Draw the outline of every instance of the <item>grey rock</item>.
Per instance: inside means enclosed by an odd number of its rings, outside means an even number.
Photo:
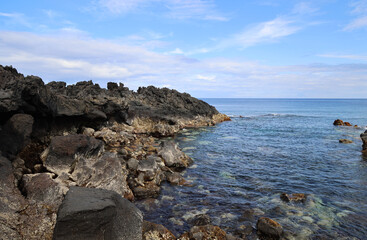
[[[129,170],[136,171],[138,168],[139,162],[138,160],[134,158],[130,158],[127,163],[127,165],[129,169]]]
[[[181,170],[188,167],[189,165],[193,163],[192,159],[180,150],[177,145],[172,141],[163,141],[161,145],[161,149],[158,153],[162,158],[164,161],[165,165],[172,168],[177,170]]]
[[[53,138],[49,146],[45,151],[46,152],[42,157],[44,161],[44,166],[50,171],[60,175],[65,172],[71,174],[74,170],[74,168],[78,158],[85,157],[85,158],[98,156],[103,150],[103,142],[94,138],[93,138],[80,134],[77,135],[59,136]]]
[[[125,199],[115,192],[107,190],[76,187],[71,187],[58,211],[57,222],[55,227],[53,239],[57,240],[61,239],[66,240],[81,240],[85,239],[92,240],[96,239],[127,240],[142,240],[142,227],[143,217],[141,212],[132,203]]]

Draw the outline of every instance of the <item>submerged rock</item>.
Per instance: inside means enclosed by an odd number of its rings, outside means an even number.
[[[261,217],[257,222],[256,227],[259,235],[262,236],[267,237],[271,239],[280,239],[281,236],[283,232],[283,229],[281,225],[275,221],[269,218],[265,217]]]
[[[191,224],[194,226],[199,226],[210,225],[211,223],[211,218],[206,214],[198,214],[200,215],[196,215],[191,221]]]
[[[57,221],[54,232],[54,239],[69,239],[88,240],[99,239],[142,240],[142,227],[143,217],[141,212],[131,203],[115,192],[101,189],[93,189],[77,187],[71,187],[58,211]]]
[[[227,236],[226,232],[217,226],[209,225],[205,225],[203,226],[195,226],[191,228],[189,232],[187,232],[180,236],[179,240],[197,240],[210,239],[223,240],[227,240]]]
[[[300,202],[304,203],[307,199],[307,195],[302,193],[296,193],[290,194],[282,193],[280,196],[281,200],[282,200],[286,202]]]

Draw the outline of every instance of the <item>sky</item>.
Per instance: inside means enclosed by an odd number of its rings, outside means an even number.
[[[134,91],[140,86],[153,86],[173,88],[200,98],[218,97],[239,98],[367,98],[367,0],[314,0],[306,1],[284,0],[77,0],[52,1],[48,0],[13,0],[2,2],[0,8],[0,64],[13,66],[25,75],[37,75],[45,82],[64,81],[69,84],[90,80],[105,88],[107,81],[121,82]]]

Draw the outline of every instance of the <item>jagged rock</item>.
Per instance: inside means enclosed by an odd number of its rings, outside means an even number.
[[[143,240],[176,240],[176,237],[166,228],[162,225],[153,223],[152,222],[144,221],[143,224]]]
[[[353,143],[353,141],[352,140],[344,139],[339,139],[339,143],[348,144]]]
[[[166,166],[173,168],[177,170],[181,170],[188,167],[189,165],[193,163],[192,159],[189,157],[178,148],[177,144],[171,141],[166,141],[161,143],[161,149],[158,153],[163,159]]]
[[[362,148],[364,152],[367,152],[367,131],[366,131],[360,135],[361,139],[363,143]]]
[[[4,126],[0,134],[0,150],[4,153],[15,155],[27,144],[29,143],[32,131],[34,120],[32,116],[27,114],[15,114],[10,118]]]
[[[142,227],[143,217],[141,212],[131,203],[115,192],[107,190],[76,187],[71,187],[58,211],[57,221],[54,232],[54,240],[62,239],[65,240],[69,239],[88,240],[98,239],[125,240],[142,240]]]
[[[221,229],[217,226],[209,225],[206,225],[202,226],[195,226],[191,228],[189,232],[187,232],[180,236],[179,240],[195,240],[210,239],[223,240],[227,240],[227,236],[226,232]]]
[[[133,192],[136,199],[154,198],[158,197],[158,196],[160,192],[160,188],[154,181],[146,182],[136,182],[140,180],[135,179],[133,182],[134,183],[129,184],[129,185]]]
[[[11,161],[0,155],[0,233],[2,239],[23,239],[16,227],[19,223],[19,213],[26,206],[26,202],[20,192],[16,187],[14,183],[15,181],[12,171]]]
[[[144,159],[140,161],[139,162],[137,170],[142,176],[145,182],[146,181],[150,181],[154,180],[161,171],[155,159],[151,158],[147,158],[149,159]]]
[[[304,203],[307,199],[307,195],[305,194],[300,193],[296,193],[290,194],[282,193],[280,196],[281,200],[285,201],[286,202],[300,202]]]
[[[271,239],[280,239],[281,236],[283,232],[283,229],[281,225],[275,221],[269,218],[265,217],[261,217],[257,222],[256,227],[259,235],[267,237]]]
[[[71,174],[74,170],[75,165],[78,159],[82,157],[88,158],[89,157],[95,157],[99,155],[103,150],[103,142],[87,136],[79,134],[79,135],[58,136],[53,138],[49,146],[42,155],[45,167],[50,171],[59,175],[63,173],[67,173]]]

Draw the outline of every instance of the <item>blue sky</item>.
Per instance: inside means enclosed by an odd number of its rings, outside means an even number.
[[[360,98],[367,98],[367,0],[320,0],[316,1],[274,0],[100,0],[27,1],[14,0],[3,2],[0,7],[0,64],[13,66],[26,75],[39,75],[45,82],[61,80],[70,84],[78,81],[91,79],[104,87],[108,81],[121,82],[132,89],[142,86],[152,85],[177,89],[197,97],[219,97]]]

